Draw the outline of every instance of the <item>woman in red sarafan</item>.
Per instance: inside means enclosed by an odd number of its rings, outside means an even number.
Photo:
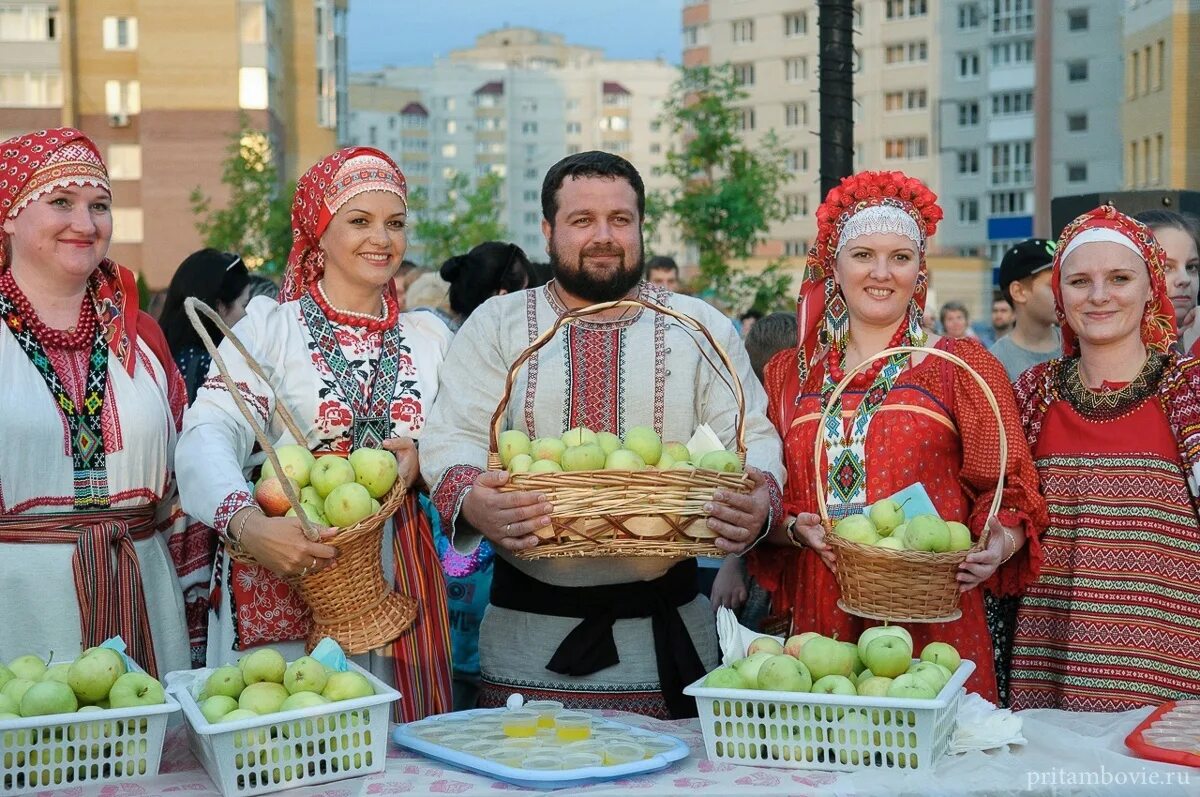
[[[999,436],[996,422],[982,391],[964,370],[937,358],[905,354],[877,360],[851,383],[832,422],[819,429],[821,411],[845,372],[893,345],[932,346],[960,357],[983,377],[996,395],[1008,433],[1009,457],[999,518],[990,521],[988,547],[969,556],[959,572],[962,618],[947,624],[909,624],[917,651],[931,640],[950,643],[977,667],[967,687],[993,701],[997,699],[995,668],[979,585],[985,582],[997,594],[1016,594],[1036,575],[1041,557],[1038,537],[1046,521],[1046,511],[1003,367],[976,340],[952,340],[927,333],[920,327],[928,280],[925,258],[926,242],[943,216],[933,193],[917,180],[896,172],[866,172],[844,179],[818,209],[818,237],[809,254],[799,301],[799,346],[776,354],[764,371],[770,418],[781,432],[788,475],[784,498],[789,523],[768,540],[793,548],[784,554],[763,545],[750,554],[751,573],[773,594],[775,611],[789,615],[793,632],[813,631],[851,641],[874,622],[845,613],[837,605],[839,590],[816,510],[812,447],[816,433],[825,437],[820,476],[832,518],[841,518],[918,481],[923,484],[942,518],[966,523],[976,537],[982,532],[998,480]]]

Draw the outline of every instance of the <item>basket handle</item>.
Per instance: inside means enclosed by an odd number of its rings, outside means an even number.
[[[825,485],[821,475],[820,461],[824,439],[821,431],[830,417],[836,399],[840,397],[850,384],[854,376],[870,367],[874,361],[897,354],[906,353],[912,354],[921,353],[946,360],[966,370],[983,391],[985,397],[997,420],[1000,446],[998,483],[989,510],[989,517],[996,517],[1001,505],[1008,459],[1008,441],[1002,415],[993,391],[983,378],[961,358],[943,350],[929,347],[897,346],[885,349],[848,370],[832,392],[828,404],[822,411],[814,441],[814,469],[818,512],[824,525],[829,529],[830,521],[825,496]],[[987,546],[988,530],[985,524],[980,540],[980,546]]]
[[[188,297],[184,303],[184,309],[191,323],[210,355],[229,393],[278,475],[285,494],[296,513],[306,538],[314,542],[320,540],[320,535],[303,510],[299,497],[290,480],[284,476],[284,471],[272,443],[240,393],[216,345],[197,314],[202,314],[211,320],[242,356],[250,370],[267,384],[276,395],[276,412],[293,438],[302,445],[306,438],[265,373],[237,336],[213,309],[196,297]]]
[[[490,424],[489,451],[498,452],[498,436],[519,370],[532,356],[554,338],[562,326],[616,307],[645,308],[679,321],[681,325],[702,334],[718,355],[725,369],[732,378],[732,383],[727,382],[739,407],[735,430],[736,444],[739,453],[744,461],[746,451],[744,426],[745,416],[745,400],[743,386],[736,370],[726,352],[706,328],[692,317],[663,305],[638,298],[608,301],[570,310],[559,316],[553,325],[540,335],[517,359],[510,368],[506,379],[504,391]]]

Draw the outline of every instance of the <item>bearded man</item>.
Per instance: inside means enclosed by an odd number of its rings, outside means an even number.
[[[513,554],[537,544],[536,530],[550,525],[551,506],[538,492],[500,492],[509,474],[486,471],[490,419],[503,392],[509,365],[566,311],[610,300],[637,297],[674,308],[705,325],[729,355],[745,388],[747,458],[754,489],[747,495],[720,490],[713,498],[707,523],[722,550],[739,555],[781,518],[781,441],[765,415],[766,396],[752,372],[746,351],[726,318],[701,300],[669,292],[642,280],[644,187],[636,168],[619,156],[588,151],[565,158],[549,170],[542,187],[543,227],[554,278],[545,286],[491,298],[472,314],[455,338],[441,370],[441,388],[422,440],[421,467],[448,534],[459,552],[482,556],[494,545],[496,556],[491,599],[480,628],[481,707],[501,707],[514,691],[530,699],[554,699],[574,708],[617,709],[666,718],[696,716],[695,702],[681,694],[682,687],[719,664],[712,608],[696,590],[696,561],[655,557],[518,559]],[[706,341],[666,316],[643,308],[617,307],[566,326],[521,369],[508,405],[505,428],[522,430],[532,437],[556,437],[578,425],[623,436],[632,426],[651,426],[666,440],[688,440],[697,424],[708,423],[729,449],[733,447],[737,406],[730,390],[694,341],[699,338],[708,358],[720,365]]]

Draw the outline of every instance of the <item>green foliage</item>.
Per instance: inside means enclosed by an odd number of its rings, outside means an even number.
[[[249,126],[243,121],[242,129],[233,134],[222,169],[221,183],[229,189],[229,200],[223,208],[214,208],[212,199],[196,187],[189,196],[196,226],[205,246],[239,254],[250,268],[275,278],[283,274],[291,244],[290,208],[295,188],[294,183],[283,186],[271,154],[269,140],[264,133]]]
[[[413,241],[420,248],[422,261],[435,268],[451,257],[465,253],[478,244],[491,240],[507,240],[507,231],[500,219],[502,205],[501,192],[503,181],[498,175],[490,173],[479,179],[472,189],[466,174],[458,173],[449,182],[445,199],[432,205],[428,193],[422,189],[415,189],[409,197],[410,218]]]

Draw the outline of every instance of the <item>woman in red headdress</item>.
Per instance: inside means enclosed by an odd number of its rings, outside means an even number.
[[[1080,711],[1115,711],[1200,695],[1200,513],[1200,361],[1175,351],[1176,323],[1164,276],[1164,252],[1147,227],[1107,205],[1076,218],[1062,233],[1053,265],[1053,287],[1063,338],[1063,357],[1031,368],[1016,383],[1023,423],[1051,512],[1043,541],[1043,572],[1021,598],[1013,651],[1011,691],[1013,708],[1057,708]]]
[[[76,129],[60,128],[20,136],[0,143],[0,423],[0,647],[7,657],[28,653],[70,660],[81,650],[120,634],[131,657],[154,675],[191,666],[182,586],[199,586],[206,562],[191,555],[206,545],[207,530],[190,539],[174,498],[170,459],[187,393],[156,322],[140,310],[134,274],[107,258],[113,227],[109,179],[96,145]]]
[[[844,179],[817,210],[818,236],[809,256],[798,309],[799,347],[777,353],[764,370],[770,416],[782,435],[788,476],[784,496],[789,522],[769,540],[798,548],[793,556],[761,547],[751,552],[751,571],[774,595],[774,608],[790,615],[793,634],[811,631],[853,641],[872,623],[841,611],[831,549],[825,543],[816,510],[813,452],[814,434],[825,437],[820,479],[832,517],[842,517],[920,481],[943,519],[964,522],[977,537],[989,521],[990,541],[985,549],[969,555],[959,572],[962,618],[946,624],[909,624],[916,651],[932,640],[950,643],[977,667],[967,687],[994,701],[997,694],[992,648],[978,586],[985,582],[998,594],[1015,594],[1036,574],[1041,552],[1036,539],[1045,522],[1045,509],[1027,448],[1021,442],[1015,404],[1003,367],[976,340],[943,338],[925,332],[920,324],[927,291],[926,245],[943,215],[933,194],[921,182],[897,172],[865,172]],[[987,512],[998,482],[999,428],[981,390],[964,370],[935,357],[900,355],[878,360],[855,380],[840,399],[839,419],[819,429],[819,418],[834,385],[853,367],[896,345],[933,347],[959,356],[984,378],[998,398],[1009,440],[1009,457],[999,518],[988,520]]]
[[[258,412],[276,446],[299,442],[315,453],[348,453],[362,447],[385,448],[397,454],[401,480],[412,486],[419,478],[416,446],[438,387],[438,373],[451,337],[450,330],[431,312],[400,313],[391,283],[407,248],[406,184],[394,162],[379,150],[357,147],[340,150],[309,169],[299,180],[291,214],[294,240],[279,302],[254,298],[235,330],[266,374],[267,382],[255,375],[228,342],[220,350],[243,396]],[[265,459],[220,377],[209,376],[187,413],[176,459],[184,508],[216,529],[227,545],[241,545],[262,567],[242,565],[221,554],[213,582],[214,619],[209,628],[208,664],[229,663],[254,646],[269,644],[299,657],[311,621],[307,607],[280,577],[303,575],[336,565],[336,550],[323,542],[308,542],[295,518],[268,518],[257,508],[246,481]],[[418,598],[420,612],[413,626],[392,643],[363,657],[361,663],[399,688],[405,699],[398,705],[404,722],[451,710],[449,640],[445,585],[429,527],[413,489],[384,534],[384,571],[398,591]],[[283,402],[301,425],[306,439],[294,442],[276,415],[277,402]]]

